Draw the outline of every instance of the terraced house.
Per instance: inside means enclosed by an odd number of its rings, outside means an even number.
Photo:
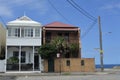
[[[4,43],[6,43],[5,53],[5,72],[83,72],[81,71],[85,72],[94,71],[95,69],[95,65],[94,58],[82,58],[81,53],[81,48],[82,50],[81,43],[80,35],[81,31],[80,28],[75,26],[59,22],[53,22],[43,26],[42,27],[41,23],[34,21],[25,15],[21,17],[20,17],[15,20],[11,21],[6,24],[6,39]],[[40,48],[45,44],[50,44],[56,41],[55,45],[57,46],[53,48],[52,47],[48,47],[55,50],[56,50],[52,55],[46,58],[43,57],[40,53]],[[48,48],[46,48],[46,49],[42,51],[48,51]],[[62,42],[59,41],[62,39]],[[46,53],[41,53],[44,54]],[[1,36],[0,39],[1,40]]]
[[[81,55],[81,49],[80,32],[80,28],[75,26],[59,22],[55,22],[48,24],[42,27],[44,28],[42,28],[43,34],[42,36],[43,42],[41,43],[46,44],[52,43],[52,41],[53,41],[58,37],[62,37],[64,40],[64,45],[60,47],[57,53],[56,52],[56,57],[55,55],[50,57],[49,58],[44,60],[44,71],[47,72],[73,72],[90,71],[94,71],[95,69],[94,58],[82,58]],[[56,40],[59,41],[59,40],[60,39]],[[62,42],[61,45],[63,44]]]
[[[15,20],[11,21],[7,23],[7,27],[6,42],[6,72],[41,72],[41,58],[37,51],[38,49],[41,45],[41,31],[42,25],[38,22],[34,21],[28,17],[24,15],[25,16],[20,17]]]

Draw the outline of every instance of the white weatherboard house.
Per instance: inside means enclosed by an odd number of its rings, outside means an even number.
[[[6,72],[41,72],[41,66],[42,68],[41,62],[41,58],[39,54],[38,53],[38,49],[41,45],[41,31],[42,25],[38,22],[34,21],[28,17],[24,15],[24,16],[21,17],[13,21],[8,22],[7,25],[6,43]]]

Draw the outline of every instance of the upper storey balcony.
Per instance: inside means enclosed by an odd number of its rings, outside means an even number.
[[[30,18],[26,16],[23,16],[13,21],[8,22],[7,25],[7,33],[6,37],[7,35],[6,40],[7,38],[6,42],[7,40],[6,44],[9,45],[29,45],[27,46],[32,45],[39,45],[37,46],[41,45],[41,29],[42,25],[39,23],[30,19]]]

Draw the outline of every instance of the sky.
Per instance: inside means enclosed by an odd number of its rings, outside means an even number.
[[[8,22],[24,15],[24,14],[34,20],[39,22],[43,25],[56,21],[62,22],[68,24],[74,25],[75,26],[80,27],[81,31],[81,35],[82,51],[82,58],[95,58],[95,62],[96,64],[100,64],[100,56],[99,51],[94,48],[99,48],[99,39],[98,22],[91,28],[89,32],[85,35],[84,34],[90,27],[93,22],[94,21],[90,19],[84,15],[76,9],[70,4],[69,4],[67,0],[10,0],[12,1],[4,0],[0,0],[0,22],[4,23],[5,24]],[[120,64],[120,45],[119,43],[120,39],[119,35],[120,31],[120,0],[74,0],[79,6],[91,15],[93,15],[97,20],[99,15],[101,19],[102,35],[103,52],[104,56],[104,64]],[[53,8],[50,3],[51,2],[56,9],[57,9],[57,11]],[[58,12],[56,12],[59,11],[60,14],[58,14]],[[61,13],[63,16],[60,15]]]

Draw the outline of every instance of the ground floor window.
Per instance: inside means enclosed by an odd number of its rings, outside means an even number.
[[[25,51],[22,51],[21,54],[21,63],[25,63],[26,59],[26,55]]]
[[[41,63],[40,65],[40,59],[41,59],[38,53],[36,53],[35,47],[31,46],[33,47],[26,47],[22,46],[24,47],[8,47],[7,54],[7,61],[6,70],[9,71],[40,71],[40,67]]]

